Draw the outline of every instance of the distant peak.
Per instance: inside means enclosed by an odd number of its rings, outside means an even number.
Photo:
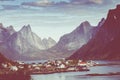
[[[91,26],[89,22],[87,21],[83,21],[85,22],[82,22],[78,28],[79,29],[81,29],[81,27],[84,31],[84,28],[90,28]]]
[[[13,32],[12,33],[16,32],[15,31],[14,27],[11,25],[6,28],[6,29]]]
[[[50,36],[48,39],[49,40],[53,40]]]
[[[89,22],[87,21],[85,21],[81,23],[81,26],[88,27],[90,27],[91,26]]]
[[[43,38],[43,40],[54,40],[50,37],[46,38]]]
[[[14,30],[13,26],[11,25],[6,28],[8,29],[13,29]]]
[[[31,28],[29,24],[26,26],[25,24],[20,31],[26,31],[31,32]]]
[[[85,33],[91,29],[92,27],[88,21],[85,21],[81,23],[73,32],[81,33]]]
[[[3,24],[1,22],[0,24],[0,28],[3,28]]]
[[[49,37],[48,36],[48,41],[50,41],[56,43],[56,42],[53,38]]]
[[[27,26],[25,25],[24,24],[23,28],[28,29],[32,30],[31,29],[31,28],[29,24]]]

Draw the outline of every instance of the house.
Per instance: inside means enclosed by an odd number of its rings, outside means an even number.
[[[8,64],[7,63],[3,63],[1,64],[3,68],[8,68]]]
[[[65,64],[61,64],[56,68],[62,68],[60,69],[66,68],[66,65]]]
[[[10,70],[13,71],[18,71],[18,67],[16,66],[10,66]]]
[[[81,66],[87,66],[87,62],[78,62],[78,64],[76,65]]]

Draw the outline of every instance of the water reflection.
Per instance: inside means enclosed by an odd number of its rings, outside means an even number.
[[[60,75],[56,74],[51,74],[47,75],[32,75],[32,79],[35,80],[66,80],[66,78],[67,76],[59,74]]]
[[[120,78],[120,76],[81,76],[77,77],[79,76],[75,76],[73,77],[69,77],[65,80],[119,80]]]
[[[120,79],[120,75],[114,76],[79,76],[77,75],[78,76],[73,75],[75,76],[70,76],[60,75],[62,76],[58,75],[32,75],[32,79],[35,80],[119,80]]]

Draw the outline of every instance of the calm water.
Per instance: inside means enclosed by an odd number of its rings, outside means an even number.
[[[120,80],[120,75],[108,76],[83,76],[86,74],[97,73],[104,74],[102,73],[116,72],[120,72],[120,65],[113,65],[109,66],[102,66],[92,67],[91,66],[90,71],[84,72],[72,72],[62,73],[58,73],[43,75],[31,75],[32,79],[35,80]],[[104,61],[99,61],[99,63],[107,63],[105,64],[110,63],[112,62]]]

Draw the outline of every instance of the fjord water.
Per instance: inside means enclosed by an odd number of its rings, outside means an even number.
[[[95,74],[93,73],[102,74],[106,74],[112,72],[120,72],[120,64],[118,65],[114,65],[102,66],[98,66],[92,67],[91,66],[90,71],[80,72],[73,72],[59,73],[49,74],[41,75],[42,74],[38,75],[40,74],[35,75],[31,75],[32,80],[120,80],[120,75],[106,76],[86,76],[86,74]],[[107,63],[105,64],[112,63],[120,63],[119,61],[113,61],[115,62],[111,61],[113,62],[109,61],[99,61],[99,63]]]

